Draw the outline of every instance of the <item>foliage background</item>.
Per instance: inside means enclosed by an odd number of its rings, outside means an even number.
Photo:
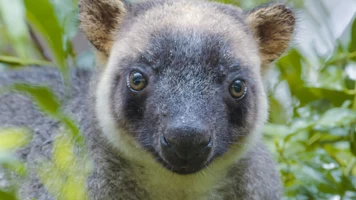
[[[339,200],[356,199],[356,22],[355,18],[356,0],[318,0],[312,1],[290,0],[286,1],[295,8],[299,19],[296,36],[291,49],[275,65],[269,73],[270,105],[270,122],[265,129],[265,137],[268,145],[275,154],[285,187],[285,199],[324,199]],[[77,29],[77,0],[0,0],[0,72],[33,65],[38,66],[54,66],[60,69],[67,84],[71,84],[67,72],[72,67],[94,67],[93,56],[87,43]],[[84,162],[77,158],[86,152],[74,152],[75,147],[83,145],[78,126],[72,122],[70,118],[61,112],[60,103],[49,89],[45,87],[22,85],[15,85],[9,88],[0,88],[0,92],[16,91],[30,96],[45,113],[65,124],[71,134],[64,134],[56,140],[53,153],[57,160],[44,162],[44,166],[50,169],[51,176],[40,171],[41,180],[51,193],[60,191],[63,195],[57,199],[85,199],[84,182],[90,167],[82,172],[64,170],[74,162]],[[14,157],[14,151],[23,146],[31,139],[31,133],[24,128],[6,129],[0,127],[0,165],[22,177],[27,175],[26,165]],[[21,182],[13,180],[8,184],[0,184],[0,199],[16,199],[17,188]],[[234,4],[249,9],[268,0],[220,0],[221,2]],[[58,184],[54,185],[46,184],[49,177],[58,179]],[[73,176],[79,177],[75,181],[71,181]],[[70,141],[65,137],[75,138]]]

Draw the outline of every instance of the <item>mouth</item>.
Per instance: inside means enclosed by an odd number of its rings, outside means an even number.
[[[205,168],[209,163],[206,163],[198,165],[193,163],[190,163],[186,162],[185,164],[179,165],[173,165],[162,159],[161,164],[167,169],[175,173],[182,175],[187,175],[196,173]]]
[[[177,159],[169,161],[168,159],[164,158],[165,157],[153,149],[151,152],[154,156],[156,161],[157,162],[166,169],[174,173],[182,175],[188,175],[196,173],[200,171],[209,166],[214,159],[215,156],[211,156],[209,159],[205,159],[203,160],[198,158],[193,160],[188,160]]]
[[[205,160],[198,159],[190,160],[189,161],[178,159],[180,160],[174,160],[174,162],[168,160],[163,157],[159,154],[155,152],[155,153],[157,157],[156,161],[162,165],[163,167],[172,172],[177,174],[184,175],[188,175],[192,174],[197,173],[205,168],[209,166],[209,165],[213,160],[213,158],[212,158]]]

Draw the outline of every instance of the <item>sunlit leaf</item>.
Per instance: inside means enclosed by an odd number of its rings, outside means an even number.
[[[56,138],[53,149],[53,158],[57,168],[63,172],[68,171],[70,167],[74,165],[75,163],[75,155],[74,150],[75,150],[73,142],[70,137],[69,137],[64,133],[62,134]]]
[[[63,198],[60,199],[67,200],[85,200],[87,199],[86,192],[86,179],[83,177],[70,176],[67,180],[65,185],[63,185],[63,191],[62,189],[63,194]]]
[[[264,133],[271,136],[279,137],[283,137],[287,135],[290,131],[289,127],[285,125],[276,124],[272,124],[270,123],[266,125],[265,125],[264,129]]]
[[[337,126],[344,126],[352,124],[356,124],[356,112],[348,109],[340,108],[336,108],[326,111],[326,112],[319,121],[318,124],[322,126],[326,126],[331,128]]]
[[[41,165],[37,167],[37,173],[39,178],[41,182],[46,188],[54,197],[58,197],[61,193],[61,189],[64,184],[65,184],[65,180],[66,176],[59,171],[50,161],[42,161]]]
[[[348,77],[352,80],[356,81],[356,64],[354,63],[350,64],[345,68],[345,71]]]
[[[31,134],[29,134],[28,130],[16,128],[7,128],[5,129],[0,129],[0,139],[1,137],[0,144],[0,152],[3,151],[8,151],[17,149],[22,147],[27,144],[30,140],[31,138]]]
[[[52,162],[48,161],[43,161],[38,170],[39,177],[46,188],[59,200],[78,200],[85,200],[87,196],[86,180],[88,176],[91,172],[92,168],[85,151],[76,151],[74,140],[72,136],[62,131],[56,138],[54,144],[54,149],[52,158]]]

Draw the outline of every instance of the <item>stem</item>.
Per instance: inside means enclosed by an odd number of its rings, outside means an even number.
[[[37,48],[42,56],[45,60],[50,61],[51,59],[46,53],[45,48],[42,46],[40,41],[31,27],[31,26],[28,25],[28,27],[30,35],[31,38],[34,43],[34,44]]]
[[[53,63],[47,61],[39,60],[23,59],[15,57],[9,56],[0,56],[0,63],[3,63],[11,65],[29,66],[53,66]]]
[[[346,169],[346,176],[351,176],[352,175],[352,171],[353,169],[356,165],[356,159],[353,159],[352,161]]]
[[[356,58],[356,51],[351,53],[346,54],[342,57],[337,58],[330,61],[325,64],[329,65],[334,64],[339,62],[342,61],[347,60],[352,58]]]
[[[347,137],[342,137],[332,140],[327,140],[319,141],[318,144],[323,145],[329,144],[333,144],[337,142],[348,141],[349,141],[349,138]]]
[[[356,93],[354,96],[353,106],[353,110],[355,110],[356,112]],[[356,80],[355,82],[355,86],[354,91],[356,91]]]

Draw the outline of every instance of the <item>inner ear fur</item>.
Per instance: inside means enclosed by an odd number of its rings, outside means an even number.
[[[86,35],[88,39],[98,51],[102,53],[106,56],[108,56],[112,47],[114,40],[115,35],[117,32],[120,25],[121,24],[126,13],[125,6],[123,0],[79,0],[80,25],[82,30]]]
[[[248,12],[247,11],[246,21],[258,43],[262,62],[262,66],[266,66],[281,56],[281,55],[288,47],[294,31],[296,19],[295,15],[293,11],[282,4],[268,4],[254,9]]]

